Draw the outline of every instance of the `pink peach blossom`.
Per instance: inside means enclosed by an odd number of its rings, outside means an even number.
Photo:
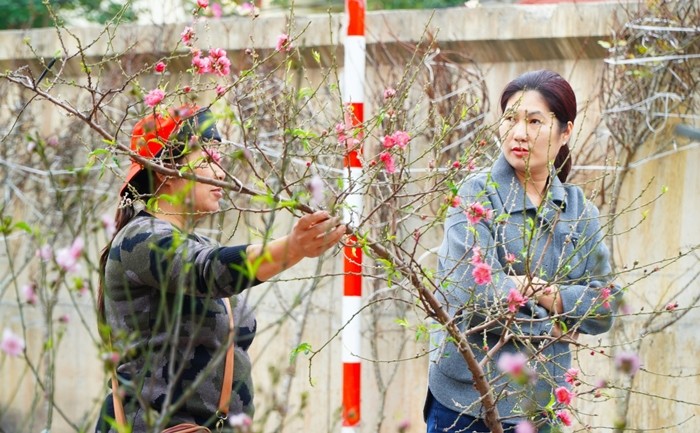
[[[144,100],[145,104],[149,107],[154,107],[160,103],[164,99],[165,95],[164,91],[160,89],[153,89],[145,96]]]
[[[570,390],[563,386],[556,388],[554,392],[556,397],[557,402],[566,405],[570,405],[573,399],[574,395]]]
[[[393,98],[396,94],[396,90],[390,87],[384,90],[383,95],[384,99],[387,100]]]
[[[526,373],[528,359],[523,353],[519,352],[515,353],[505,352],[498,358],[497,365],[499,370],[512,376],[520,376]]]
[[[195,32],[193,28],[188,26],[187,28],[186,26],[180,36],[182,41],[184,45],[189,47],[192,46],[195,36]]]
[[[310,200],[312,206],[318,206],[323,201],[325,190],[325,185],[323,181],[320,176],[316,174],[310,180],[308,184],[308,189],[311,196],[311,202]]]
[[[78,260],[82,254],[82,252],[84,245],[82,238],[77,237],[69,248],[64,248],[57,251],[56,256],[56,262],[65,272],[70,273],[78,272],[80,268]]]
[[[518,309],[526,304],[529,298],[525,297],[519,290],[514,288],[510,290],[507,299],[508,305],[508,309],[511,313],[515,313]]]
[[[116,224],[114,219],[111,215],[107,214],[103,214],[101,217],[101,222],[106,234],[107,238],[111,239],[116,232]]]
[[[388,174],[393,174],[396,172],[395,161],[393,156],[388,152],[382,152],[379,156],[381,161],[385,164],[385,168]]]
[[[20,356],[25,348],[25,344],[24,340],[9,329],[5,328],[3,332],[2,342],[0,342],[0,350],[10,356]]]
[[[577,381],[578,374],[580,373],[580,370],[576,368],[569,368],[566,372],[564,376],[565,376],[565,381],[571,385],[575,385]]]
[[[605,308],[610,308],[610,301],[611,291],[610,287],[606,287],[602,288],[600,293],[600,297],[603,302],[602,301],[602,306]]]
[[[209,0],[197,0],[197,3],[198,7],[204,9],[208,7],[209,5]]]
[[[164,72],[166,68],[166,64],[164,62],[160,61],[161,62],[156,63],[154,67],[155,72],[159,73],[163,73]]]
[[[31,305],[36,305],[38,298],[35,289],[35,284],[29,283],[22,286],[20,290],[24,298],[25,302]]]
[[[210,57],[201,57],[201,53],[195,53],[192,59],[192,64],[195,68],[195,72],[200,75],[211,72],[211,64],[212,62]]]
[[[493,215],[493,210],[489,208],[484,207],[480,202],[474,202],[469,205],[465,211],[467,218],[470,223],[474,225],[479,223],[482,219],[487,221],[491,219]]]
[[[616,355],[615,360],[615,365],[618,370],[630,376],[634,376],[639,370],[641,366],[641,363],[639,357],[636,353],[630,352],[621,352]]]
[[[515,429],[515,433],[537,433],[537,429],[535,427],[530,421],[524,420],[525,421],[521,421],[516,425]]]
[[[407,145],[410,140],[410,136],[407,132],[400,130],[399,131],[395,131],[392,135],[392,137],[396,146],[397,146],[401,149],[405,149]]]
[[[484,262],[481,262],[473,265],[472,276],[476,284],[481,285],[489,284],[492,280],[492,269],[490,265]]]
[[[570,426],[574,423],[573,422],[571,415],[568,411],[564,410],[560,410],[556,412],[556,414],[557,418],[566,426]]]
[[[516,258],[515,254],[511,253],[512,252],[507,252],[505,255],[505,259],[506,263],[511,264],[515,263],[517,259]]]
[[[221,4],[217,3],[213,3],[210,10],[214,18],[221,18],[223,15],[223,10]]]
[[[678,302],[670,302],[665,306],[665,310],[668,311],[675,311],[678,307],[679,306]]]
[[[218,96],[223,96],[226,92],[227,90],[226,86],[220,85],[222,84],[217,84],[215,91]]]
[[[36,252],[36,256],[40,258],[42,261],[46,262],[52,259],[53,257],[53,251],[50,245],[46,244],[45,244],[39,248]]]
[[[456,207],[460,206],[461,202],[461,198],[458,196],[457,195],[453,195],[450,200],[450,206],[452,207]]]
[[[292,45],[288,34],[284,33],[280,34],[277,38],[276,47],[276,51],[281,52],[286,51],[284,52],[288,52],[292,50]]]
[[[394,138],[390,135],[385,135],[382,142],[384,148],[387,149],[394,147],[395,143]]]

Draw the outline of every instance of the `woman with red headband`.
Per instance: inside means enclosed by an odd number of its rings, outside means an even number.
[[[203,217],[219,210],[223,192],[220,187],[175,176],[164,175],[135,161],[130,168],[120,192],[121,203],[116,214],[116,234],[101,255],[100,266],[99,314],[116,360],[112,394],[106,399],[96,432],[117,432],[117,424],[127,423],[133,433],[146,432],[186,423],[204,432],[227,415],[246,414],[252,417],[254,409],[250,359],[247,350],[255,334],[256,322],[241,293],[308,257],[316,257],[340,241],[346,228],[326,212],[321,211],[301,217],[287,236],[258,245],[222,246],[192,231],[195,223]],[[224,180],[224,172],[218,164],[218,155],[213,147],[220,139],[212,114],[208,109],[184,106],[166,113],[150,115],[136,124],[131,141],[132,150],[142,158],[204,178]],[[136,204],[146,202],[148,206],[140,210]]]

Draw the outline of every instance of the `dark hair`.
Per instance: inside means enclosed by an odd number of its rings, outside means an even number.
[[[555,72],[547,70],[538,70],[524,73],[510,82],[503,91],[500,101],[501,110],[505,111],[507,103],[514,94],[523,91],[531,90],[539,92],[546,102],[549,108],[554,114],[559,123],[560,129],[565,129],[568,122],[574,122],[577,114],[577,105],[575,93],[568,82],[562,76]],[[572,165],[568,143],[561,147],[553,163],[557,171],[557,176],[562,182],[566,181]]]

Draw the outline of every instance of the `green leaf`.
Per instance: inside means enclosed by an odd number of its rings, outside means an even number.
[[[295,348],[292,351],[290,355],[290,364],[293,364],[300,353],[307,355],[312,351],[312,346],[308,343],[304,342],[299,345]]]

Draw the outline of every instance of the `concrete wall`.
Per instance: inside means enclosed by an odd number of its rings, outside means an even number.
[[[373,87],[393,62],[408,61],[405,46],[423,40],[427,29],[435,34],[442,50],[462,54],[475,60],[484,74],[492,109],[503,84],[523,71],[540,68],[556,69],[571,81],[583,107],[588,107],[585,123],[577,126],[583,136],[595,127],[599,109],[596,102],[605,52],[596,42],[607,37],[622,8],[615,3],[573,4],[524,6],[494,6],[426,11],[371,12],[367,18],[368,52],[376,67],[368,71],[368,84]],[[341,342],[333,335],[342,325],[340,318],[342,278],[328,278],[310,293],[310,281],[295,279],[315,271],[316,261],[308,261],[300,268],[285,273],[280,284],[265,285],[250,295],[257,306],[260,333],[253,349],[256,370],[258,419],[266,419],[265,431],[340,432],[339,411],[341,400]],[[409,421],[408,433],[424,431],[421,412],[426,388],[427,345],[394,323],[398,313],[396,306],[363,317],[365,357],[383,361],[363,364],[362,432],[397,432],[401,422]],[[699,244],[700,232],[693,218],[700,206],[696,192],[700,152],[697,147],[649,162],[631,171],[624,186],[623,197],[635,197],[653,176],[653,191],[668,184],[669,194],[649,206],[650,214],[641,230],[615,238],[616,263],[622,268],[635,260],[648,263],[675,255],[678,249]],[[630,425],[639,428],[659,428],[668,432],[685,431],[698,424],[698,365],[693,355],[698,344],[691,325],[698,312],[693,310],[678,323],[644,341],[640,349],[645,369],[634,379],[642,391],[664,396],[664,400],[635,395],[630,402]],[[66,312],[74,317],[55,356],[59,367],[55,398],[60,409],[72,423],[90,429],[100,400],[106,392],[106,379],[93,338],[85,328],[93,329],[92,298],[62,299],[55,318]],[[130,55],[144,62],[171,51],[179,38],[183,25],[141,26],[120,26],[112,37],[96,28],[71,29],[80,41],[95,41],[85,50],[91,61],[129,48]],[[286,17],[261,17],[255,20],[236,18],[208,22],[200,29],[205,38],[228,51],[233,59],[243,59],[245,48],[274,49],[276,35],[286,30]],[[46,403],[36,399],[36,381],[23,362],[7,359],[0,361],[0,408],[9,407],[21,426],[45,419]],[[0,68],[5,71],[27,65],[35,71],[41,69],[37,57],[47,59],[62,49],[55,29],[0,33]],[[630,303],[634,312],[657,305],[689,279],[689,268],[697,267],[697,258],[687,258],[636,284],[636,270],[623,275],[623,282],[630,284]],[[342,66],[342,16],[296,16],[295,29],[307,28],[297,43],[309,59],[312,50],[319,51],[326,67],[335,60]],[[616,397],[594,405],[581,398],[584,425],[610,426],[618,416],[620,399]],[[613,377],[610,355],[590,356],[586,350],[578,356],[588,378]],[[604,339],[604,344],[635,340],[632,330],[641,328],[645,315],[619,319],[616,331]],[[0,304],[1,325],[19,325],[18,312],[13,290],[6,290]],[[330,342],[310,363],[301,355],[295,366],[287,366],[291,349],[303,341],[316,348]],[[30,352],[35,354],[47,324],[29,320],[27,339]],[[65,123],[66,118],[44,103],[41,113],[47,133]],[[66,73],[82,80],[79,58],[65,62]],[[343,268],[339,258],[323,263],[323,273],[339,274]],[[288,414],[284,430],[275,428],[280,412],[267,414],[273,408],[283,408]],[[53,433],[73,431],[61,417],[55,414]],[[6,264],[21,245],[14,244],[0,255],[0,267]],[[74,39],[63,34],[63,42],[72,56],[78,50]],[[631,213],[615,224],[631,226],[638,215]],[[380,338],[380,353],[372,353],[371,338]],[[414,323],[422,319],[410,310],[401,313]],[[104,239],[93,239],[91,253],[96,254]],[[308,295],[295,309],[288,310],[302,292]],[[86,327],[78,324],[76,310],[83,311]],[[284,314],[291,316],[283,327],[274,322]],[[677,298],[681,305],[692,298],[692,291]],[[380,377],[387,390],[380,394]]]

